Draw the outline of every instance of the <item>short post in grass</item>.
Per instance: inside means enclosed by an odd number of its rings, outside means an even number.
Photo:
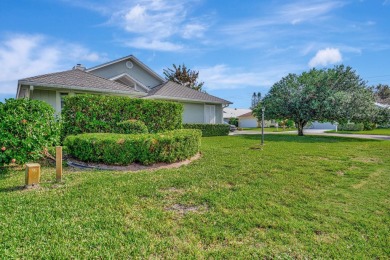
[[[39,185],[40,179],[40,164],[36,163],[27,163],[26,166],[25,180],[25,184],[27,188],[32,186]]]
[[[262,107],[262,134],[261,145],[264,145],[264,117],[265,107]]]
[[[56,180],[57,182],[61,182],[62,180],[62,146],[56,146]]]

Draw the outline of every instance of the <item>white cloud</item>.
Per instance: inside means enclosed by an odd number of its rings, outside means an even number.
[[[16,93],[17,80],[23,78],[52,72],[62,70],[70,69],[75,64],[84,61],[96,61],[101,59],[99,54],[90,51],[84,47],[77,44],[70,44],[54,40],[42,35],[30,35],[19,34],[12,35],[0,40],[0,93],[5,94],[9,94]]]
[[[193,17],[190,14],[194,6],[200,0],[190,0],[186,1],[178,0],[124,0],[112,1],[104,0],[99,3],[93,3],[88,0],[73,1],[76,3],[67,0],[62,0],[69,4],[95,11],[103,15],[108,17],[107,24],[121,28],[129,34],[123,36],[117,41],[122,42],[127,46],[142,49],[147,49],[161,51],[182,51],[185,46],[184,44],[177,44],[177,41],[204,37],[204,32],[208,29],[208,25],[205,23],[196,22],[207,18]],[[138,43],[148,43],[145,45]]]
[[[344,3],[340,1],[299,1],[294,3],[283,5],[277,13],[278,19],[285,22],[288,22],[292,24],[297,24],[305,21],[316,20],[320,19],[322,16],[326,15],[331,11],[344,5]]]
[[[130,6],[113,14],[112,21],[122,25],[124,29],[128,32],[134,33],[156,39],[163,39],[171,36],[177,32],[180,25],[183,22],[185,15],[184,5],[167,2],[167,1],[160,0],[158,1],[144,1],[133,6]]]
[[[184,26],[182,34],[182,37],[186,39],[196,38],[200,38],[204,36],[204,32],[206,31],[206,26],[202,24],[198,23],[192,23]]]
[[[247,87],[267,87],[271,86],[294,69],[296,69],[292,66],[288,66],[283,67],[279,66],[277,68],[269,67],[266,69],[255,71],[245,71],[241,68],[233,68],[228,66],[224,64],[220,64],[210,67],[199,68],[199,76],[200,80],[205,82],[205,90],[230,89],[243,89]]]
[[[123,43],[127,46],[136,48],[141,49],[157,50],[164,51],[169,51],[171,52],[176,51],[180,51],[183,49],[183,45],[177,44],[167,41],[154,40],[154,39],[151,40],[147,38],[136,38],[136,39]]]
[[[310,60],[309,65],[311,67],[322,66],[326,66],[332,64],[340,63],[342,60],[342,56],[340,51],[336,48],[328,48],[320,50],[319,50],[314,57]]]
[[[318,0],[310,1],[297,0],[284,4],[275,5],[269,4],[267,7],[267,13],[263,15],[258,15],[258,18],[251,18],[233,22],[222,27],[220,31],[222,34],[221,43],[239,47],[245,49],[265,49],[267,46],[272,45],[276,42],[290,42],[294,40],[311,38],[318,33],[318,28],[322,28],[329,25],[323,21],[329,21],[332,17],[333,11],[344,6],[346,4],[340,1]],[[315,24],[315,31],[309,26],[311,24]],[[292,26],[290,25],[305,24],[300,26]],[[306,26],[306,29],[302,29],[302,26]]]

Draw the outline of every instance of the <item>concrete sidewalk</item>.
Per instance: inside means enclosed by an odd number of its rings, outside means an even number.
[[[351,138],[370,139],[383,140],[389,140],[390,142],[390,136],[376,135],[371,135],[349,134],[328,133],[324,133],[329,129],[304,129],[304,135],[328,136],[342,137]],[[243,135],[247,134],[252,135],[257,134],[261,134],[261,131],[257,130],[257,131],[246,130],[248,131],[239,131],[231,132],[230,135]],[[284,134],[297,135],[297,131],[285,131],[283,132],[264,132],[264,134],[276,134],[276,135],[280,134]]]

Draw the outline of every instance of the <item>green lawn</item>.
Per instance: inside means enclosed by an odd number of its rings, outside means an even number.
[[[361,131],[337,131],[337,133],[344,134],[354,134],[371,135],[381,135],[390,136],[390,128],[385,128],[387,129],[377,129]],[[336,133],[336,131],[334,130],[328,130],[330,131],[326,131],[326,133]]]
[[[167,169],[150,172],[73,171],[66,168],[63,185],[52,183],[56,172],[51,168],[44,168],[41,188],[23,191],[24,171],[17,171],[0,175],[0,258],[135,258],[265,258],[336,258],[341,259],[390,258],[390,142],[344,138],[309,136],[267,135],[263,151],[249,148],[259,143],[260,135],[241,136],[211,137],[202,139],[202,158],[189,165],[176,169]]]
[[[266,128],[265,126],[264,131],[265,132],[283,132],[283,128]],[[261,128],[243,128],[244,131],[257,131],[261,132]],[[286,128],[285,132],[286,131],[293,131],[297,129],[294,129]]]

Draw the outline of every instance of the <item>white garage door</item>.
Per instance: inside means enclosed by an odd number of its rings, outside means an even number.
[[[253,128],[257,127],[257,121],[256,119],[244,118],[240,118],[239,121],[239,127],[246,128]]]

